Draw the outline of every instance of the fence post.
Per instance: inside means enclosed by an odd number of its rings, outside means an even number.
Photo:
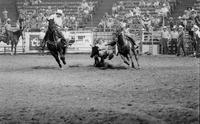
[[[154,45],[153,42],[153,33],[149,34],[151,35],[151,43],[152,47],[151,45],[151,52],[153,56],[153,50],[154,52],[153,48],[154,50],[153,45]]]
[[[142,46],[143,48],[144,36],[144,32],[145,31],[141,30],[142,32],[142,36],[140,44],[140,52],[142,55],[143,50]]]
[[[4,54],[6,54],[6,47],[4,47]]]

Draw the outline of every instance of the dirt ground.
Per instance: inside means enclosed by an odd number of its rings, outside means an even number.
[[[52,56],[47,55],[43,56],[37,55],[19,55],[15,56],[5,55],[0,55],[0,124],[198,124],[199,111],[199,72],[200,62],[197,58],[187,57],[163,56],[141,56],[139,61],[141,66],[140,70],[126,68],[119,57],[109,62],[113,65],[113,68],[97,68],[93,67],[93,60],[86,54],[78,54],[70,55],[66,55],[67,63],[63,70],[59,69],[57,64],[54,60]]]

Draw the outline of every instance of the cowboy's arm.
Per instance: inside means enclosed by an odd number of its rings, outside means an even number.
[[[107,47],[108,45],[113,46],[117,44],[115,43],[117,42],[113,41],[106,44]]]

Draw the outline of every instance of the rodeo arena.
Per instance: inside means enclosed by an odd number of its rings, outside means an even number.
[[[0,124],[199,124],[199,110],[200,68],[200,0],[0,0]]]

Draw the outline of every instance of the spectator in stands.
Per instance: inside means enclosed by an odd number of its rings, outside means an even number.
[[[136,16],[140,16],[141,15],[141,11],[140,7],[137,7],[133,9],[133,13],[134,12]]]
[[[89,6],[87,2],[85,1],[87,0],[83,0],[81,4],[81,9],[84,10],[89,8]]]
[[[146,6],[146,4],[144,0],[142,0],[139,2],[139,6]]]
[[[160,3],[158,0],[156,1],[155,1],[153,5],[154,5],[155,8],[159,7]]]
[[[9,11],[5,10],[2,12],[3,15],[2,22],[4,26],[7,22],[8,16],[8,12]]]
[[[115,2],[112,8],[112,14],[116,14],[117,12],[117,4]]]
[[[187,10],[184,11],[185,15],[189,18],[190,17],[192,8],[190,7],[188,7]]]
[[[176,31],[176,26],[173,26],[173,27],[170,33],[171,33],[171,39],[170,48],[171,46],[170,50],[171,50],[170,52],[172,55],[173,51],[173,47],[175,47],[175,54],[177,54],[177,44],[178,34],[179,36],[177,29]]]
[[[120,1],[117,7],[117,10],[120,11],[125,9],[125,7],[123,1]]]
[[[165,4],[163,4],[163,8],[162,6],[161,11],[162,15],[164,15],[166,17],[168,15],[169,11],[169,7]]]
[[[175,25],[175,23],[173,17],[171,17],[170,16],[169,21],[170,30],[172,30]]]
[[[179,25],[178,30],[178,36],[177,49],[177,56],[180,56],[180,50],[182,49],[184,57],[186,55],[184,45],[185,36],[184,27],[181,25]]]
[[[130,11],[126,14],[126,18],[133,17],[134,15],[132,10],[128,10]]]
[[[199,27],[200,27],[200,13],[198,13],[194,20],[195,20],[196,25]]]
[[[149,12],[147,11],[143,17],[141,21],[142,24],[144,29],[149,32],[149,30],[151,26],[151,21]]]
[[[192,29],[195,23],[192,19],[188,19],[186,29],[187,32],[188,30],[189,38],[193,43],[194,39],[194,31]]]
[[[177,22],[176,23],[177,27],[180,25],[184,26],[183,21],[181,16],[179,16]]]
[[[184,28],[188,27],[187,26],[187,19],[186,15],[183,15],[182,18],[182,23]]]
[[[25,20],[25,16],[21,13],[20,13],[18,18],[20,26],[21,26],[20,29],[23,27],[24,23],[23,23]]]
[[[98,27],[101,29],[99,30],[104,29],[105,29],[106,25],[105,19],[101,19],[100,24],[99,22]]]
[[[168,31],[166,26],[164,26],[162,31],[161,34],[161,54],[168,54],[168,43],[171,36],[170,35],[169,31]]]
[[[42,44],[43,43],[43,40],[45,36],[45,32],[46,32],[45,27],[41,27],[41,29],[40,29],[40,33],[39,33],[39,41],[40,41],[40,46],[44,45]],[[42,50],[42,53],[44,53],[44,50]],[[43,54],[42,54],[43,55]]]
[[[197,11],[193,9],[191,11],[190,18],[194,20],[197,15]]]
[[[146,2],[146,6],[149,7],[153,6],[152,5],[152,1],[151,0],[147,0]]]
[[[25,0],[23,5],[26,6],[30,5],[28,4],[30,3],[26,0]]]
[[[159,29],[161,25],[161,21],[162,23],[161,18],[159,15],[155,15],[155,17],[153,17],[151,23],[152,21],[152,26],[154,29],[155,30]]]
[[[193,52],[194,56],[196,56],[198,51],[199,51],[200,47],[199,49],[200,43],[200,34],[199,27],[196,25],[194,25],[192,30],[194,31],[194,39],[195,39],[193,43],[192,44],[194,48],[194,54]]]

